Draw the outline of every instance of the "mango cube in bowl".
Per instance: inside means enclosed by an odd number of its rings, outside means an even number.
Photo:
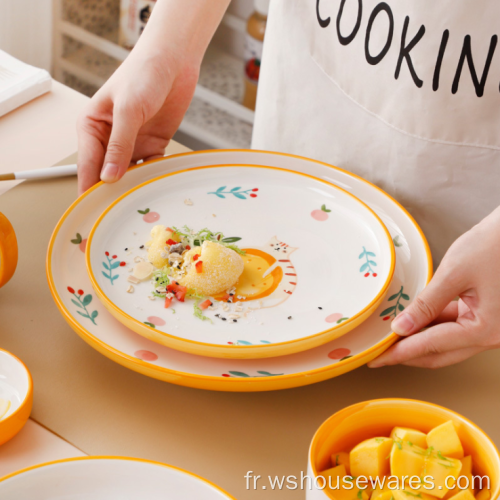
[[[432,429],[427,435],[427,443],[428,447],[441,452],[442,455],[453,458],[460,459],[464,458],[464,450],[457,432],[453,423],[454,422],[450,420]]]
[[[393,444],[393,440],[386,437],[378,437],[363,441],[352,450],[350,454],[350,468],[352,476],[364,476],[368,478],[388,475],[390,472],[390,464],[389,457]]]

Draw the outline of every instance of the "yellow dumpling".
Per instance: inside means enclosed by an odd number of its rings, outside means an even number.
[[[170,239],[179,243],[180,240],[177,234],[171,231],[163,225],[155,225],[151,231],[151,240],[145,244],[149,247],[148,252],[148,260],[157,268],[162,268],[168,264],[168,249],[166,242]]]
[[[212,296],[223,292],[229,289],[236,284],[243,271],[244,265],[243,260],[237,252],[222,245],[214,242],[205,241],[200,250],[200,247],[193,248],[184,255],[184,261],[187,271],[185,275],[178,280],[180,284],[194,290],[201,295]],[[193,261],[194,254],[200,255],[197,260]],[[201,265],[195,266],[201,261]]]

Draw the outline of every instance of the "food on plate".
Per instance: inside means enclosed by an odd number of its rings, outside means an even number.
[[[336,500],[354,500],[358,499],[383,500],[408,500],[414,497],[424,500],[490,500],[490,492],[486,489],[477,492],[475,488],[472,455],[464,456],[464,450],[453,421],[448,421],[434,428],[426,434],[420,430],[397,426],[392,429],[390,436],[379,436],[364,440],[349,451],[336,451],[331,454],[331,468],[319,473],[326,479],[326,487]],[[355,481],[361,477],[368,479],[362,486]],[[349,488],[350,483],[355,485]]]
[[[10,400],[0,398],[0,420],[2,420],[10,409],[11,404]]]
[[[147,279],[152,276],[153,296],[163,298],[165,308],[169,308],[174,300],[184,302],[186,298],[196,300],[194,314],[201,319],[209,320],[202,312],[213,304],[212,297],[222,294],[222,298],[227,301],[234,296],[234,288],[243,272],[244,264],[242,257],[245,253],[233,243],[241,238],[225,238],[223,234],[206,229],[196,232],[187,227],[180,229],[156,225],[151,232],[151,239],[146,245],[148,249],[148,262],[140,262],[134,267],[133,276],[139,279]],[[137,267],[143,274],[137,275]]]
[[[235,285],[243,271],[244,264],[241,256],[233,250],[215,242],[209,241],[204,241],[201,247],[195,247],[188,251],[184,254],[180,269],[174,271],[173,275],[175,279],[177,273],[179,283],[189,289],[196,290],[197,293],[206,296],[212,296],[223,292],[229,289]]]

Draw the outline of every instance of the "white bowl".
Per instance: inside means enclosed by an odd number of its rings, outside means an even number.
[[[33,395],[32,379],[29,371],[22,361],[7,351],[0,349],[0,398],[10,400],[10,406],[7,412],[0,420],[0,445],[9,440],[17,434],[25,424],[31,412],[32,407]]]
[[[138,459],[119,457],[82,457],[43,464],[14,473],[0,479],[0,499],[5,500],[25,500],[29,499],[44,500],[66,499],[77,500],[196,500],[234,500],[234,498],[210,482],[189,472],[164,464]]]

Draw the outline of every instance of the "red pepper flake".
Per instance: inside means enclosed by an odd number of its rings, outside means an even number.
[[[186,249],[189,250],[192,248],[188,245],[186,245]]]
[[[197,261],[199,257],[199,254],[195,254],[193,257],[193,261]]]
[[[226,293],[222,298],[221,300],[223,301],[227,301],[230,297],[230,295]]]
[[[199,305],[199,306],[201,310],[205,310],[206,309],[212,305],[212,303],[210,299],[206,299],[205,301],[200,304]]]
[[[172,239],[169,239],[165,242],[169,245],[174,245],[178,243]]]
[[[217,237],[218,242],[221,238],[221,234],[220,233]]]
[[[202,273],[203,271],[203,263],[200,259],[195,265],[195,266],[197,273]]]
[[[165,297],[164,309],[165,308],[169,308],[171,304],[172,300],[172,297]]]
[[[174,230],[172,228],[168,227],[167,226],[166,231],[173,233],[174,233]]]

